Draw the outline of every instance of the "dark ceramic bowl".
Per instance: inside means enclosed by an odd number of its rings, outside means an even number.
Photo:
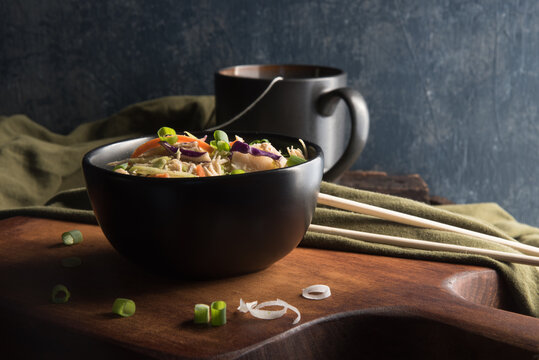
[[[82,165],[88,192],[95,215],[106,237],[117,251],[130,260],[152,271],[163,271],[171,275],[189,278],[205,279],[232,276],[258,271],[268,267],[291,252],[301,241],[312,219],[323,172],[323,156],[320,147],[312,143],[306,142],[309,153],[309,161],[292,167],[237,175],[199,178],[149,178],[124,175],[113,172],[107,163],[127,158],[137,146],[152,138],[145,137],[105,145],[89,152],[83,158]],[[277,148],[285,152],[287,146],[301,147],[297,139],[278,135],[236,132],[247,141],[266,137]]]

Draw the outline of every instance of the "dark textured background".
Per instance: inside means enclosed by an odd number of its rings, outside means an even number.
[[[0,1],[0,114],[23,113],[54,131],[66,133],[80,123],[105,117],[132,103],[162,96],[180,94],[213,94],[213,71],[221,67],[243,63],[308,63],[339,67],[349,72],[349,84],[362,92],[368,102],[372,121],[369,142],[355,168],[393,173],[419,173],[428,183],[432,193],[460,203],[495,201],[524,223],[539,226],[539,145],[539,121],[537,113],[539,88],[539,1],[473,0],[363,0],[188,1],[167,0],[155,1],[117,0],[104,1],[51,0]]]

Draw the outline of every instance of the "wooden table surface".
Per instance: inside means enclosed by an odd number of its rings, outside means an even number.
[[[268,269],[257,273],[226,279],[196,282],[167,278],[151,274],[129,263],[113,250],[98,226],[15,216],[0,223],[0,358],[80,359],[93,358],[220,359],[403,358],[472,359],[523,358],[537,359],[539,351],[539,319],[521,315],[503,309],[510,309],[502,284],[494,270],[479,267],[303,248],[298,248]],[[293,326],[295,315],[291,310],[280,319],[261,320],[237,311],[240,298],[249,301],[285,300],[301,311],[301,321]],[[220,327],[202,326],[193,324],[193,308],[196,303],[209,303],[223,299],[227,304],[227,324]],[[136,301],[137,311],[131,318],[120,318],[111,313],[112,303],[118,296]],[[319,301],[301,298],[301,289],[314,284],[327,284],[333,296]],[[66,285],[73,295],[67,304],[50,303],[51,288],[58,283]],[[84,242],[67,247],[61,243],[61,233],[78,228],[84,235]],[[81,257],[82,265],[75,268],[61,267],[60,260],[71,256]]]

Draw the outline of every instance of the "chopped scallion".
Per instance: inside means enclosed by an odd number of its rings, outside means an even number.
[[[113,170],[116,170],[121,169],[126,170],[128,166],[128,164],[126,161],[125,163],[119,164],[115,166]]]
[[[306,160],[300,157],[293,155],[291,155],[287,160],[287,166],[291,166],[300,164],[306,162]]]
[[[133,165],[131,169],[132,173],[140,175],[153,175],[167,173],[171,177],[195,177],[195,175],[184,171],[188,168],[183,171],[174,171],[156,168],[148,166],[140,165]],[[183,163],[182,166],[183,168]]]
[[[167,162],[168,158],[166,157],[161,157],[151,160],[152,167],[163,169],[165,166]]]
[[[62,240],[65,245],[72,245],[77,244],[83,241],[83,237],[81,232],[78,230],[70,230],[72,231],[64,232],[62,235]]]
[[[184,131],[184,134],[189,137],[194,139],[198,139],[196,136],[187,131]]]
[[[76,267],[81,265],[82,263],[81,259],[78,257],[69,257],[61,259],[61,263],[63,267],[71,268]]]
[[[197,324],[206,324],[210,322],[210,308],[208,305],[204,304],[196,304],[194,308],[194,323]]]
[[[228,142],[222,140],[218,140],[216,146],[219,151],[230,151],[230,146]]]
[[[123,317],[127,317],[131,316],[135,313],[136,309],[135,302],[129,299],[123,298],[116,298],[113,304],[112,311],[113,313]]]
[[[263,143],[269,143],[269,140],[267,139],[260,139],[258,140],[254,140],[249,143],[249,145],[251,145]]]
[[[165,141],[172,145],[176,143],[178,138],[175,130],[169,127],[162,127],[158,130],[157,134],[161,141]]]
[[[231,175],[244,174],[245,172],[244,170],[240,169],[235,169],[230,172]]]
[[[63,284],[58,284],[53,287],[51,295],[51,301],[54,303],[58,304],[65,303],[69,300],[70,296],[70,293],[66,286],[62,285]]]
[[[219,143],[219,141],[223,141],[227,143],[229,143],[229,139],[227,134],[224,131],[220,130],[215,130],[213,136],[217,143]]]
[[[211,325],[214,326],[221,326],[225,324],[226,324],[226,302],[222,301],[215,301],[211,303]]]

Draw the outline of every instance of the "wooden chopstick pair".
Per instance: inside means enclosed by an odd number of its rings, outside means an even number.
[[[453,252],[482,255],[503,261],[539,266],[539,248],[524,244],[442,223],[407,214],[337,197],[327,194],[319,193],[317,202],[324,205],[368,215],[395,222],[425,228],[449,231],[508,246],[524,253],[520,254],[449,244],[439,243],[400,237],[376,234],[313,224],[309,225],[309,231],[327,234],[338,235],[378,243],[421,249]]]

